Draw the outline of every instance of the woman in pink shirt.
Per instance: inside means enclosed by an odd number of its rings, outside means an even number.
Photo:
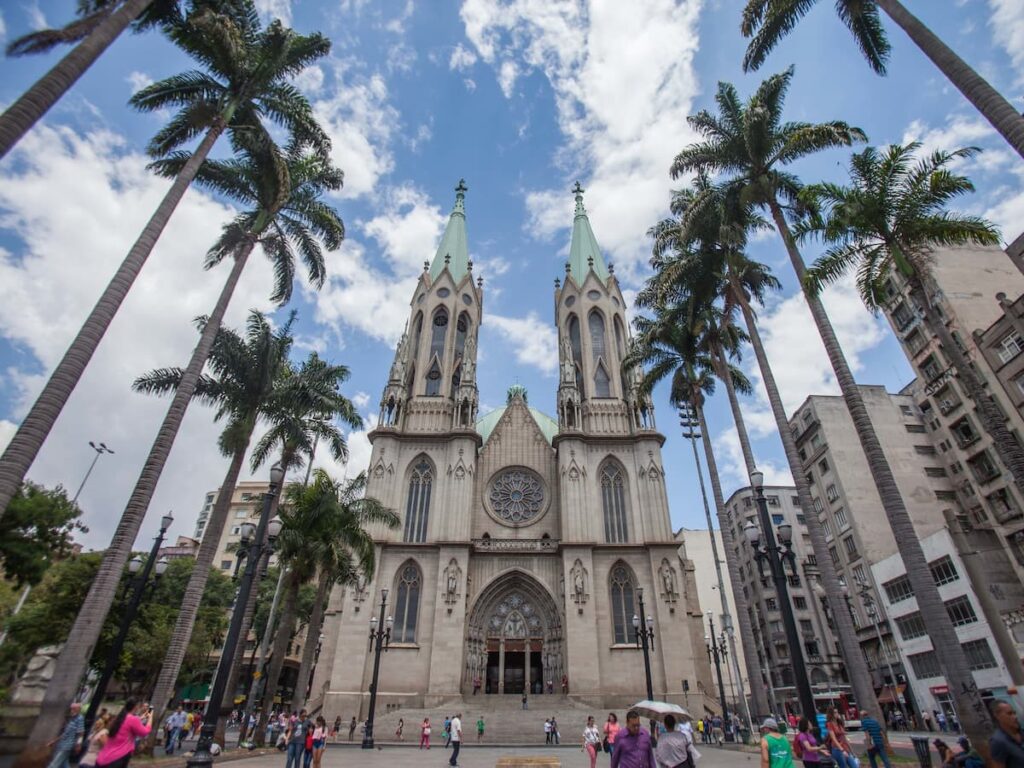
[[[95,760],[97,768],[126,768],[134,752],[136,739],[145,737],[150,733],[152,712],[147,710],[140,718],[134,712],[140,705],[135,699],[128,699],[125,703],[124,707],[109,727],[107,741]]]

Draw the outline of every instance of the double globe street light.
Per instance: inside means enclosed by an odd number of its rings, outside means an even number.
[[[388,616],[383,625],[378,628],[378,618],[374,615],[369,621],[369,642],[374,651],[374,663],[370,691],[370,697],[368,715],[365,725],[361,747],[365,749],[374,749],[373,733],[380,663],[382,651],[386,652],[389,646],[393,624],[393,617]],[[381,589],[381,597],[380,616],[385,617],[388,589]]]
[[[270,519],[272,503],[285,476],[285,471],[280,463],[275,463],[270,470],[270,484],[264,500],[257,526],[248,523],[241,525],[242,545],[238,554],[239,561],[248,559],[247,566],[242,574],[235,599],[228,632],[224,642],[220,659],[210,692],[197,745],[194,751],[187,761],[188,768],[209,768],[214,760],[214,737],[220,716],[228,678],[232,668],[246,609],[257,575],[261,572],[263,557],[272,554],[277,537],[281,534],[283,523],[278,515]]]
[[[725,644],[726,639],[723,631],[721,637],[716,637],[712,611],[708,611],[707,616],[709,624],[709,633],[704,636],[709,659],[713,661],[717,678],[723,722],[726,726],[725,733],[730,736],[728,740],[732,740],[732,729],[729,727],[731,723],[727,709],[725,692],[721,664],[726,661],[727,655]]]
[[[637,588],[636,592],[638,600],[639,615],[635,614],[632,618],[632,623],[636,637],[636,647],[643,650],[647,696],[647,700],[653,700],[653,691],[650,661],[650,652],[654,651],[654,640],[653,619],[649,614],[643,624],[641,618],[645,613],[642,588]]]

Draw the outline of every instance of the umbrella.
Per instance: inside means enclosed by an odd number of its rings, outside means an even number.
[[[632,709],[636,710],[643,718],[662,721],[666,715],[671,714],[679,721],[691,721],[692,717],[687,710],[678,705],[666,702],[647,700],[643,700],[633,705]]]

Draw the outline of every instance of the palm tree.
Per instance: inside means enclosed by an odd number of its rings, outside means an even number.
[[[859,48],[873,70],[884,75],[890,51],[890,45],[879,15],[879,9],[884,11],[977,109],[1020,155],[1024,157],[1024,118],[1016,108],[937,36],[930,28],[908,10],[900,0],[835,0],[836,11],[842,21],[850,30]],[[744,71],[754,70],[760,67],[772,50],[816,4],[818,0],[747,0],[742,19],[741,30],[744,36],[751,38],[743,63]]]
[[[372,556],[373,544],[364,527],[376,523],[382,523],[392,529],[400,525],[400,518],[395,512],[385,507],[376,499],[364,497],[368,476],[363,472],[351,480],[333,483],[334,491],[330,492],[326,483],[321,487],[326,493],[323,501],[333,507],[333,513],[325,540],[317,550],[318,586],[309,621],[298,675],[290,708],[298,711],[305,703],[305,693],[309,684],[327,601],[334,584],[352,585],[360,575],[368,581],[372,576],[372,570],[368,573],[361,570],[366,561],[362,554],[368,546]],[[361,563],[354,562],[353,553]]]
[[[638,332],[623,363],[625,369],[644,368],[641,390],[649,393],[659,381],[672,377],[672,402],[695,401],[691,382],[699,381],[705,392],[713,389],[712,371],[717,368],[707,351],[700,349],[699,341],[689,325],[670,315],[654,294],[645,290],[638,296],[637,305],[653,312],[654,318],[641,316],[633,320]],[[753,631],[748,601],[741,589],[742,579],[736,553],[738,549],[727,515],[716,463],[700,410],[709,470],[734,598],[738,628],[751,688],[755,716],[763,716],[773,711],[768,701],[762,681],[766,680]],[[740,370],[730,367],[729,376],[732,386],[747,391],[750,385]]]
[[[722,189],[731,206],[741,200],[769,210],[783,241],[798,280],[804,281],[805,266],[783,209],[783,201],[792,209],[800,204],[801,182],[783,166],[823,149],[845,146],[863,138],[863,132],[838,121],[822,124],[795,122],[782,124],[782,107],[793,69],[764,81],[746,104],[741,103],[733,85],[720,82],[716,96],[720,116],[704,111],[688,120],[705,139],[679,152],[671,168],[673,177],[692,171],[726,175]],[[986,750],[991,725],[950,619],[941,600],[911,520],[860,393],[821,301],[805,289],[804,293],[854,425],[936,653],[955,698],[967,736]],[[828,595],[834,606],[843,599],[841,595]]]
[[[132,97],[131,104],[144,111],[171,109],[179,110],[150,142],[149,152],[160,159],[202,135],[199,145],[180,169],[171,186],[112,279],[0,458],[0,510],[4,510],[27,472],[176,207],[221,134],[227,131],[236,147],[273,147],[265,120],[283,127],[291,136],[312,145],[322,154],[330,143],[317,124],[308,101],[291,84],[289,79],[305,66],[327,54],[331,43],[321,35],[301,36],[275,22],[263,30],[251,0],[238,0],[215,10],[204,7],[168,29],[168,34],[183,50],[202,64],[205,70],[185,72],[144,88]],[[64,704],[41,719],[38,727],[55,727],[63,715]],[[99,582],[109,587],[109,578],[101,572]],[[68,681],[67,697],[78,683]]]
[[[824,529],[819,520],[778,388],[759,333],[753,302],[762,305],[766,290],[779,290],[780,284],[765,266],[749,259],[744,251],[748,232],[761,229],[766,225],[748,202],[730,206],[721,191],[703,174],[698,174],[693,187],[674,194],[672,210],[676,216],[655,226],[655,255],[662,260],[661,268],[651,279],[663,292],[674,288],[684,294],[718,285],[714,291],[728,304],[738,307],[743,315],[749,342],[753,348],[809,534],[823,588],[827,595],[842,595],[842,586],[829,552]],[[872,709],[880,723],[885,720],[878,706],[872,679],[849,612],[841,603],[832,602],[832,611],[840,646],[856,700],[864,707]],[[700,258],[693,258],[692,248],[696,248]]]
[[[140,30],[159,22],[165,22],[178,11],[176,0],[84,0],[80,0],[77,19],[61,28],[37,31],[14,40],[7,46],[7,55],[12,56],[47,52],[59,44],[79,43],[76,47],[17,99],[0,117],[0,159],[7,153],[79,79],[93,63],[133,21]]]

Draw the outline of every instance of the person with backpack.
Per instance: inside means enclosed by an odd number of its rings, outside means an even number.
[[[451,717],[446,715],[443,725],[443,745],[446,750],[449,746],[451,735]]]
[[[794,740],[792,749],[794,757],[801,760],[805,766],[818,766],[822,761],[820,756],[829,754],[827,747],[818,744],[816,737],[812,731],[810,721],[805,717],[800,717],[797,726],[797,734]]]
[[[779,732],[779,724],[775,718],[767,717],[761,725],[762,736],[760,748],[761,752],[761,768],[794,768],[793,753],[788,739]]]

